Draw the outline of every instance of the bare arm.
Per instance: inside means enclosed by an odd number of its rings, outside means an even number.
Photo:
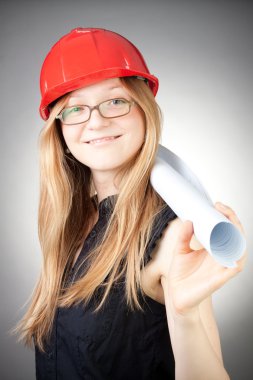
[[[214,318],[207,301],[206,301],[195,310],[186,316],[179,315],[175,315],[174,311],[170,304],[170,298],[167,290],[168,288],[165,278],[162,278],[162,284],[164,291],[168,323],[175,360],[175,376],[176,380],[223,380],[228,380],[229,377],[223,365],[219,336],[217,327]]]
[[[192,223],[176,220],[166,233],[154,261],[154,266],[159,273],[167,313],[167,317],[176,367],[176,380],[224,380],[230,379],[223,364],[219,335],[212,308],[211,295],[239,272],[241,271],[244,265],[246,254],[238,262],[237,268],[224,268],[213,259],[204,248],[194,250],[190,245],[193,235]],[[233,211],[228,206],[225,212],[221,211],[243,232],[242,227]]]

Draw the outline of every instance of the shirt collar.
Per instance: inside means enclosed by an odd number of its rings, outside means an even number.
[[[113,194],[115,195],[111,195],[103,199],[103,200],[99,202],[98,207],[99,215],[105,215],[111,214],[114,208],[117,198],[117,194]]]

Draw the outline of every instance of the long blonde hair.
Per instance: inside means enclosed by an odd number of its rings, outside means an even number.
[[[141,269],[144,264],[144,254],[150,235],[152,222],[156,214],[164,207],[164,203],[150,185],[150,174],[157,150],[161,132],[161,113],[152,93],[144,81],[134,78],[121,78],[122,83],[132,98],[139,106],[145,116],[145,141],[135,158],[122,169],[118,196],[104,236],[101,242],[88,256],[88,267],[83,276],[67,288],[63,287],[77,252],[93,225],[96,211],[92,199],[94,192],[90,169],[65,153],[65,144],[61,131],[60,125],[56,122],[55,117],[65,105],[67,96],[60,99],[52,109],[49,119],[41,132],[39,141],[40,153],[40,195],[38,224],[43,260],[40,278],[33,294],[31,303],[25,315],[17,327],[21,338],[26,344],[31,345],[33,341],[43,351],[45,342],[50,335],[56,310],[60,306],[68,307],[81,302],[88,302],[96,290],[103,287],[103,293],[96,310],[100,310],[116,280],[125,278],[125,292],[127,305],[132,308],[141,308],[138,297],[138,293],[141,289]]]

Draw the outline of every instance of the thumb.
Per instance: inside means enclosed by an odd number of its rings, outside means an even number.
[[[183,254],[191,252],[192,250],[190,246],[190,242],[192,238],[194,232],[193,225],[192,221],[188,220],[187,220],[185,221],[184,221],[179,232],[178,240],[177,245],[177,251],[179,254]]]

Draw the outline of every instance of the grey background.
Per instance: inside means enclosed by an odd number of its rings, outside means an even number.
[[[163,144],[182,157],[199,177],[214,201],[220,200],[234,208],[242,222],[247,233],[249,257],[245,270],[214,295],[215,310],[220,332],[225,364],[232,379],[249,380],[253,378],[252,363],[253,356],[252,295],[252,216],[251,197],[253,189],[252,178],[252,154],[253,55],[252,42],[253,6],[251,1],[123,1],[14,1],[1,1],[0,17],[1,111],[0,125],[1,129],[1,265],[0,285],[1,303],[1,360],[0,379],[30,380],[35,378],[33,352],[16,343],[15,338],[9,335],[8,331],[24,313],[22,306],[29,296],[38,276],[41,260],[37,231],[38,171],[37,140],[43,123],[38,114],[39,98],[39,71],[44,58],[50,48],[61,36],[77,26],[96,26],[111,29],[122,34],[136,44],[142,52],[152,73],[160,78],[160,88],[157,99],[164,113]]]

